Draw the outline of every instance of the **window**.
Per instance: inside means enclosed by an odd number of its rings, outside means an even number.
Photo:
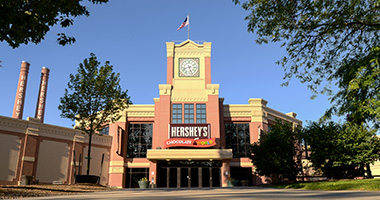
[[[249,157],[250,151],[250,139],[249,124],[247,123],[236,124],[232,123],[226,123],[225,126],[226,142],[226,146],[228,149],[232,149],[234,158],[247,157]]]
[[[195,123],[194,116],[195,118],[194,112],[196,112],[196,119],[196,123],[206,123],[206,104],[196,104],[196,111],[194,109],[194,104],[184,104],[184,109],[182,112],[182,104],[172,104],[172,123],[175,124],[179,124],[183,122],[186,123]],[[182,113],[184,113],[184,119],[182,120]]]
[[[172,107],[172,123],[182,123],[182,104],[173,104]]]
[[[151,124],[129,124],[128,129],[128,136],[127,157],[130,158],[146,158],[147,150],[152,148],[152,129],[153,125]]]
[[[184,123],[194,123],[194,104],[184,104]]]
[[[109,127],[105,127],[105,128],[100,129],[99,134],[105,135],[109,135]]]
[[[206,123],[206,104],[196,104],[196,122],[199,123]]]

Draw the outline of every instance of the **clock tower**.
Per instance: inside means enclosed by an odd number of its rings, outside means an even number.
[[[153,148],[159,147],[168,137],[167,135],[169,130],[170,124],[176,123],[183,124],[194,124],[201,123],[210,125],[210,138],[218,138],[215,149],[224,143],[224,138],[220,138],[220,111],[223,107],[223,99],[219,99],[219,84],[211,84],[211,42],[196,43],[190,40],[187,40],[179,44],[172,42],[166,42],[167,52],[167,84],[159,84],[160,98],[155,98],[155,114],[159,116],[155,122],[154,129],[154,133],[162,135],[161,139],[153,140]],[[202,115],[199,114],[203,111],[198,111],[197,107],[202,107],[204,111]]]
[[[211,42],[205,42],[202,44],[198,44],[190,40],[186,40],[180,44],[174,44],[174,42],[166,42],[167,50],[167,84],[171,84],[173,87],[172,101],[180,101],[198,100],[207,101],[207,85],[211,83]],[[213,85],[214,88],[220,85]]]

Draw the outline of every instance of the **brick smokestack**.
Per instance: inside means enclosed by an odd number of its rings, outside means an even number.
[[[22,119],[24,106],[25,97],[27,82],[28,74],[30,65],[28,62],[22,61],[21,66],[19,79],[14,106],[12,117],[13,118]]]
[[[35,115],[35,118],[40,119],[43,124],[44,118],[45,109],[47,90],[48,81],[49,75],[49,71],[51,71],[47,68],[43,67],[41,71],[41,78],[37,103]]]

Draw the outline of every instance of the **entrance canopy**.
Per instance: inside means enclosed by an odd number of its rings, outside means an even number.
[[[211,159],[216,160],[231,159],[233,158],[232,149],[148,149],[147,152],[147,159],[152,160],[168,160],[166,159],[175,160],[186,160],[190,159],[195,160],[209,160]]]

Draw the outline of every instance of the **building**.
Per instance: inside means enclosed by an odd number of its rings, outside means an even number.
[[[166,42],[167,54],[167,84],[159,84],[159,98],[154,98],[154,104],[148,105],[131,105],[122,113],[123,115],[118,122],[110,124],[108,128],[109,135],[113,136],[110,154],[109,185],[117,187],[137,187],[137,181],[143,177],[147,177],[150,181],[158,187],[226,187],[228,179],[233,178],[239,180],[242,185],[256,185],[264,183],[264,179],[253,175],[254,168],[249,158],[249,145],[257,141],[261,132],[266,130],[278,119],[290,122],[296,125],[301,125],[301,121],[295,118],[296,114],[292,112],[285,114],[267,107],[267,102],[263,99],[249,99],[248,104],[240,105],[233,105],[223,104],[224,99],[219,97],[219,84],[211,83],[211,42],[205,42],[201,44],[188,40],[178,44],[171,42]]]
[[[159,85],[159,98],[154,98],[154,105],[131,105],[123,111],[121,120],[111,124],[100,132],[104,136],[94,135],[92,140],[91,167],[90,174],[100,176],[100,184],[122,188],[138,187],[137,181],[146,176],[156,187],[227,187],[227,180],[231,178],[239,180],[241,185],[259,185],[267,182],[265,178],[254,176],[254,168],[249,158],[249,145],[257,141],[261,132],[266,131],[278,120],[288,121],[296,125],[301,125],[301,121],[295,118],[296,114],[292,112],[285,114],[268,107],[265,99],[249,99],[248,104],[240,105],[223,104],[224,99],[219,97],[219,84],[211,84],[211,43],[207,42],[201,44],[188,40],[178,44],[167,42],[167,83]],[[86,173],[87,164],[88,136],[75,129],[56,126],[44,123],[44,115],[48,84],[49,69],[42,68],[35,116],[22,119],[29,68],[29,63],[22,61],[21,68],[12,117],[0,116],[0,174],[0,185],[25,184],[29,181],[43,183],[70,184],[75,182],[75,175]],[[376,161],[371,167],[372,175],[380,178],[380,161]],[[303,166],[312,166],[308,159],[303,159]],[[321,180],[326,177],[309,177],[308,180]],[[305,170],[304,174],[309,175],[311,171]]]
[[[42,183],[67,184],[74,183],[74,177],[78,174],[85,174],[88,162],[84,162],[86,153],[88,149],[88,135],[84,135],[81,131],[70,128],[61,127],[43,123],[44,121],[45,104],[46,100],[49,69],[44,67],[41,70],[41,78],[37,101],[35,117],[28,117],[26,121],[22,119],[30,63],[23,61],[21,65],[20,73],[12,117],[0,116],[0,161],[0,185],[17,184]],[[112,143],[112,137],[94,135],[92,141],[92,162],[90,174],[97,175],[100,177],[99,183],[103,185],[108,185],[108,174],[109,156]]]

